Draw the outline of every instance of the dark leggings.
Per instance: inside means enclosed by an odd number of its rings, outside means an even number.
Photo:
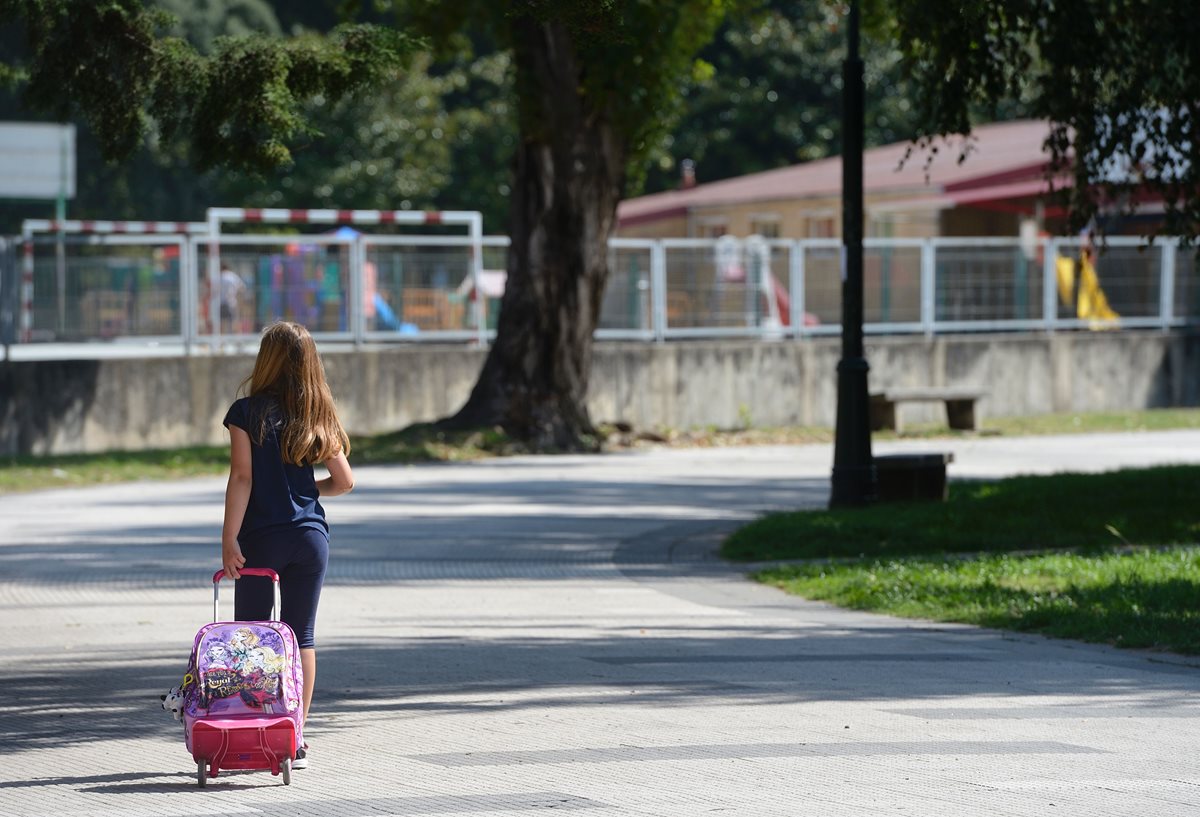
[[[282,609],[280,619],[294,630],[300,648],[315,647],[314,632],[317,609],[328,559],[328,536],[324,531],[313,528],[300,528],[274,532],[241,545],[246,561],[244,567],[271,568],[279,574]],[[235,619],[239,621],[265,620],[269,618],[273,602],[272,581],[262,577],[246,577],[235,582]]]

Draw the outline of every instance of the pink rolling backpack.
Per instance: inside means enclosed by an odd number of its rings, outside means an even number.
[[[223,570],[213,576],[214,590],[213,623],[204,625],[196,634],[187,674],[180,689],[183,695],[182,716],[187,747],[197,765],[197,781],[200,787],[226,769],[268,769],[290,785],[292,759],[304,744],[302,732],[302,703],[303,675],[296,638],[291,628],[280,621],[218,622],[219,588]],[[273,620],[280,610],[279,576],[271,569],[253,568],[240,570],[242,576],[263,576],[273,579],[275,594]]]

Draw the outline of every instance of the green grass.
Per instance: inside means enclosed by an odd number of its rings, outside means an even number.
[[[1200,408],[1178,408],[1114,412],[1060,413],[1023,417],[985,417],[980,432],[950,430],[944,422],[906,424],[903,432],[879,431],[872,434],[874,440],[889,440],[915,438],[951,438],[975,436],[1019,436],[1167,430],[1174,429],[1200,429]],[[671,429],[659,430],[653,437],[652,442],[665,442],[670,445],[703,447],[735,445],[828,443],[833,441],[834,433],[830,427],[759,427],[744,429],[718,429],[714,427],[686,430]]]
[[[1079,433],[1145,431],[1200,428],[1200,409],[1189,408],[1113,412],[1066,413],[990,419],[985,417],[983,427],[1010,436]]]
[[[178,449],[12,458],[0,461],[0,493],[61,487],[70,487],[140,480],[156,480],[227,474],[229,453],[227,446]],[[469,460],[518,452],[520,448],[500,431],[441,432],[426,424],[390,434],[353,437],[351,461],[356,464],[403,463]]]
[[[70,487],[148,479],[170,479],[228,473],[229,453],[227,447],[190,447],[182,449],[8,458],[0,460],[0,493],[60,487]]]
[[[1103,473],[1011,478],[994,482],[952,484],[946,503],[896,503],[864,508],[772,514],[740,529],[725,541],[723,555],[740,560],[812,560],[759,571],[754,577],[795,594],[848,607],[910,617],[959,622],[1119,645],[1200,654],[1200,505],[1195,501],[1200,466],[1170,466]]]
[[[1169,466],[1104,473],[1021,477],[986,483],[951,483],[948,502],[882,504],[866,508],[774,513],[739,529],[725,541],[722,552],[727,559],[750,561],[843,557],[883,558],[923,554],[1105,547],[1125,543],[1148,545],[1190,544],[1200,541],[1200,504],[1196,500],[1200,466]]]
[[[969,559],[916,558],[782,566],[756,573],[757,579],[810,599],[825,600],[846,607],[910,617],[966,623],[1118,645],[1200,654],[1200,548],[1192,546],[1163,549],[1125,549],[1120,552],[1018,556],[1002,554]]]
[[[351,459],[354,464],[369,464],[464,461],[497,456],[526,453],[526,449],[498,428],[469,431],[444,431],[436,429],[432,424],[418,424],[397,432],[371,436],[357,436],[353,438]]]
[[[176,450],[108,453],[87,455],[31,456],[0,459],[0,493],[135,480],[169,479],[225,473],[228,451],[223,447],[193,447]],[[353,438],[353,463],[403,463],[465,460],[527,452],[523,447],[496,430],[444,433],[424,424],[389,434]],[[1200,428],[1200,409],[1167,409],[1142,411],[1081,414],[1058,414],[1027,418],[998,418],[985,420],[985,433],[1007,435]],[[806,427],[781,428],[660,430],[652,434],[619,433],[610,428],[601,429],[612,449],[664,444],[674,447],[705,447],[746,445],[831,443],[833,429]],[[931,423],[910,427],[900,437],[955,437],[964,433],[950,431],[941,423]],[[874,434],[876,439],[896,439],[891,431]]]

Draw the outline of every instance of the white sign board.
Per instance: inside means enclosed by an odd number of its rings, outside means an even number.
[[[33,199],[56,200],[61,195],[68,199],[75,198],[75,125],[2,122],[0,126],[0,199]]]

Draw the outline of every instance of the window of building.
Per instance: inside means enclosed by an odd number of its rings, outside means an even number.
[[[696,227],[696,237],[701,238],[718,238],[728,233],[728,221],[723,217],[710,217],[698,220]]]
[[[831,214],[812,215],[807,219],[808,235],[809,238],[831,238],[835,237],[835,217]]]
[[[767,239],[775,239],[780,237],[781,233],[779,217],[772,214],[752,216],[750,222],[750,233],[759,235]]]

